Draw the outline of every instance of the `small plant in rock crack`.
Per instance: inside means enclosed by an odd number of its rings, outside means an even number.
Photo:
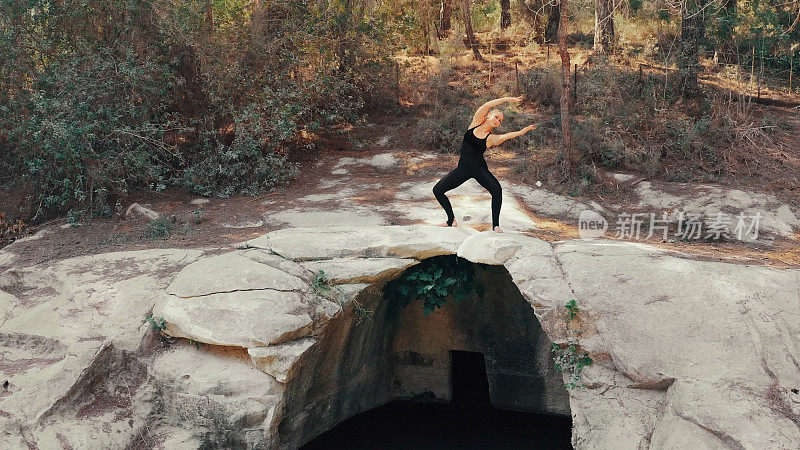
[[[151,316],[147,316],[146,319],[149,324],[151,328],[158,336],[160,341],[164,346],[168,346],[174,342],[175,338],[167,335],[165,332],[166,328],[166,322],[163,317],[156,319]],[[193,345],[199,350],[200,346],[200,342],[193,339],[188,339],[188,342]]]
[[[156,333],[160,342],[164,347],[168,347],[175,340],[163,332],[166,330],[166,323],[164,318],[155,319],[155,318],[151,316],[147,316],[146,319],[149,324],[151,329]]]
[[[581,333],[574,329],[575,337],[567,339],[567,344],[563,346],[552,342],[552,350],[555,354],[554,358],[556,370],[570,374],[570,381],[565,384],[569,389],[573,389],[579,385],[580,381],[580,373],[584,367],[591,364],[592,360],[586,352],[580,354],[578,350],[579,346],[577,336]],[[567,309],[570,321],[576,319],[579,311],[576,300],[572,299],[563,306]]]
[[[151,316],[145,317],[150,326],[152,330],[158,333],[163,332],[166,328],[166,323],[163,317],[157,320]]]
[[[580,375],[583,368],[591,364],[592,360],[587,353],[580,353],[577,339],[568,339],[566,346],[562,346],[552,342],[552,350],[555,354],[554,358],[556,370],[570,374],[570,380],[565,384],[570,390],[580,385],[586,387],[580,383]]]
[[[576,304],[576,299],[575,301],[574,299],[569,301],[569,302],[565,304],[565,308],[568,310],[569,316],[570,319],[574,319],[577,317],[577,313],[580,311],[577,305]]]
[[[347,303],[351,302],[354,306],[356,315],[358,314],[357,324],[361,322],[364,318],[371,319],[373,311],[366,308],[351,295],[349,295],[333,284],[323,270],[319,270],[315,275],[312,281],[312,293],[317,297],[321,297],[336,302],[343,311]]]

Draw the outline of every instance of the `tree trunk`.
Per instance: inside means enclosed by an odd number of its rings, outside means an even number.
[[[425,43],[424,54],[429,56],[430,52],[430,27],[428,22],[427,20],[423,22],[423,32]]]
[[[734,40],[734,33],[736,22],[737,8],[736,0],[723,0],[721,13],[719,19],[720,22],[717,33],[715,49],[715,63],[721,59],[726,63],[730,63],[736,61],[736,52],[733,44]]]
[[[551,43],[556,41],[558,36],[560,19],[560,7],[549,6],[549,12],[544,35],[544,43]]]
[[[209,33],[213,31],[213,4],[212,0],[206,0],[205,13],[205,25],[206,29]]]
[[[440,23],[439,28],[442,33],[451,29],[452,2],[454,0],[441,0],[440,19]]]
[[[471,22],[470,5],[470,0],[463,0],[462,8],[463,10],[463,16],[465,27],[466,32],[469,45],[472,48],[475,59],[480,61],[484,61],[480,53],[475,36],[473,31]]]
[[[501,10],[501,29],[506,29],[511,25],[510,4],[510,0],[500,0]]]
[[[338,34],[336,41],[336,52],[337,66],[334,72],[338,75],[344,75],[348,80],[352,75],[351,71],[352,65],[352,55],[348,48],[348,41],[349,31],[352,26],[353,5],[351,0],[344,0],[341,5],[343,9],[337,28]]]
[[[560,101],[561,117],[564,151],[564,172],[569,174],[572,170],[576,159],[573,150],[571,130],[570,122],[571,118],[571,107],[570,98],[571,88],[570,65],[570,58],[567,47],[567,31],[569,14],[567,0],[558,0],[559,19],[558,36],[559,52],[562,64]]]
[[[698,45],[703,28],[702,18],[702,9],[706,0],[685,0],[681,9],[681,33],[677,58],[679,73],[679,86],[683,95],[687,97],[692,97],[698,93],[699,51]]]
[[[614,0],[595,0],[595,24],[594,47],[594,51],[600,53],[612,53],[614,49],[615,37],[614,23],[613,18]]]

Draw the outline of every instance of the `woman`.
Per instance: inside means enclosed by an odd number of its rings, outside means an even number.
[[[505,97],[486,102],[475,113],[469,128],[465,134],[462,142],[458,166],[439,181],[433,188],[433,193],[447,214],[447,222],[440,226],[457,226],[450,202],[444,193],[459,186],[471,178],[475,178],[477,182],[492,194],[492,222],[493,230],[499,233],[503,232],[499,225],[499,216],[502,200],[502,190],[498,181],[490,172],[483,155],[487,148],[499,145],[509,139],[522,135],[535,128],[535,125],[529,125],[518,131],[501,134],[491,134],[492,129],[499,126],[503,120],[503,113],[499,110],[492,108],[505,102],[521,102],[523,97]]]

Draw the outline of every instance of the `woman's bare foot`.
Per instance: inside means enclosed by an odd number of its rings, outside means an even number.
[[[493,230],[498,233],[503,233],[503,231],[499,226],[495,226],[494,228],[493,226]]]
[[[452,225],[449,226],[453,227],[457,227],[457,221],[454,217]],[[441,224],[438,226],[444,227],[448,227],[447,223],[446,222]]]

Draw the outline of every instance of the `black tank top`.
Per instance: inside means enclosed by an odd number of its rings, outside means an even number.
[[[459,166],[475,166],[473,165],[487,166],[483,156],[483,155],[486,150],[486,143],[488,136],[482,139],[475,136],[473,130],[478,126],[471,128],[465,133],[460,150]]]

